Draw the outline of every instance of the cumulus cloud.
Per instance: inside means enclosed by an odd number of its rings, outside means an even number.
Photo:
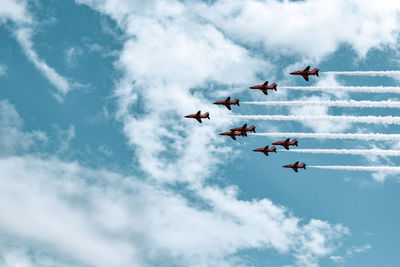
[[[233,39],[241,43],[253,46],[261,43],[267,52],[274,52],[286,55],[291,54],[300,56],[318,61],[323,57],[335,51],[339,45],[345,43],[351,45],[360,56],[365,56],[369,49],[385,46],[396,47],[399,30],[399,18],[400,2],[388,0],[382,1],[369,1],[367,5],[363,0],[338,0],[320,1],[316,0],[298,1],[278,1],[234,0],[230,1],[222,0],[197,5],[200,14],[217,25],[225,33]]]
[[[205,187],[199,191],[203,196],[203,201],[197,204],[189,203],[187,199],[167,189],[141,181],[134,177],[128,177],[103,170],[96,170],[85,168],[74,162],[68,163],[55,159],[41,159],[28,157],[11,157],[0,159],[2,174],[0,178],[0,232],[6,233],[16,246],[26,250],[32,247],[36,253],[38,248],[44,250],[51,259],[59,258],[61,263],[74,262],[78,265],[105,266],[145,266],[167,261],[181,266],[224,266],[241,262],[234,255],[238,250],[253,248],[263,249],[272,248],[284,254],[293,253],[301,264],[315,264],[318,258],[328,255],[336,248],[338,240],[349,231],[341,225],[333,226],[324,221],[313,220],[306,224],[287,212],[285,208],[275,205],[267,199],[249,201],[237,200],[237,192],[234,188],[218,189],[211,187]],[[4,243],[7,239],[1,241],[0,259],[8,258],[3,255],[14,254]],[[24,257],[33,257],[30,253]],[[199,208],[210,206],[213,208]]]

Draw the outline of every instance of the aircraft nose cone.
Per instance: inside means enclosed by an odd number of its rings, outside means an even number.
[[[296,73],[294,72],[289,73],[292,74],[292,75]]]

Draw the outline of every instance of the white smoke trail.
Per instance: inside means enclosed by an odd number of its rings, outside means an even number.
[[[344,92],[349,92],[370,93],[391,93],[400,94],[400,87],[390,87],[376,86],[372,87],[362,86],[350,86],[332,87],[328,87],[306,86],[281,86],[278,88],[283,89],[297,90],[308,91],[320,91],[324,92],[329,91],[339,92],[337,91]]]
[[[400,101],[357,101],[351,100],[349,101],[268,101],[256,102],[258,101],[252,102],[242,102],[241,104],[261,105],[274,106],[324,106],[347,107],[351,107],[382,108],[400,108]]]
[[[397,117],[391,116],[331,116],[327,115],[317,116],[290,115],[289,115],[232,115],[228,116],[222,116],[228,118],[235,118],[244,119],[259,120],[282,121],[308,121],[327,120],[337,122],[362,123],[371,124],[400,124],[400,117],[396,116]]]
[[[388,150],[374,149],[368,150],[364,149],[362,150],[352,149],[293,149],[289,150],[280,150],[278,151],[287,152],[307,153],[316,154],[337,154],[358,155],[373,155],[392,156],[400,156],[400,150]]]
[[[382,166],[307,166],[307,168],[312,168],[327,169],[340,170],[357,171],[361,171],[378,172],[382,171],[387,172],[391,172],[391,173],[395,172],[396,173],[400,173],[400,167]]]
[[[400,140],[400,134],[390,134],[370,133],[366,134],[356,133],[357,134],[349,133],[310,133],[288,132],[281,132],[277,133],[248,133],[248,135],[261,136],[271,137],[296,138],[305,138],[328,139],[342,139],[365,140],[370,140],[389,141]]]
[[[400,71],[328,71],[323,73],[326,74],[343,75],[350,76],[381,76],[396,77],[400,77]]]

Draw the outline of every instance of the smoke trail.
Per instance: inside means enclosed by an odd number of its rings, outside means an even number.
[[[364,171],[375,172],[382,171],[389,172],[394,173],[392,172],[400,173],[400,167],[382,166],[307,166],[307,168],[311,168],[328,169],[339,170],[358,171]]]
[[[331,116],[327,115],[319,116],[314,116],[292,115],[233,115],[229,116],[222,116],[228,118],[235,118],[244,119],[259,120],[282,121],[307,121],[312,120],[310,121],[323,120],[328,120],[336,122],[362,123],[371,124],[400,124],[400,117],[388,116]]]
[[[261,136],[272,137],[276,137],[281,138],[279,137],[288,138],[288,137],[295,138],[305,138],[328,139],[343,139],[364,140],[372,140],[387,141],[400,140],[400,134],[387,134],[371,133],[367,134],[355,133],[357,134],[349,133],[310,133],[288,132],[280,132],[278,133],[248,133],[248,135]]]
[[[400,87],[390,87],[376,86],[372,87],[362,86],[350,86],[334,87],[330,87],[298,86],[281,86],[280,89],[300,90],[305,91],[323,91],[321,92],[331,91],[338,92],[336,91],[345,92],[350,92],[371,93],[391,93],[400,94]]]
[[[330,74],[338,75],[355,76],[381,76],[396,77],[400,77],[400,71],[328,71],[323,73]]]
[[[357,101],[351,100],[349,101],[266,101],[260,102],[254,101],[256,102],[242,102],[242,104],[262,105],[273,106],[311,106],[309,105],[316,106],[324,106],[347,107],[357,107],[376,108],[374,107],[381,108],[400,108],[400,101]]]
[[[293,149],[289,150],[280,150],[278,151],[287,152],[307,153],[318,154],[338,154],[357,155],[373,155],[394,156],[400,156],[400,150],[389,150],[373,149],[369,150],[343,149]]]

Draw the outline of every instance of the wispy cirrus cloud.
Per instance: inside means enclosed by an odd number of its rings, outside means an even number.
[[[66,95],[72,88],[68,79],[59,74],[56,70],[48,65],[44,60],[40,58],[36,51],[35,52],[33,41],[32,41],[35,29],[38,25],[33,16],[29,11],[27,2],[24,0],[4,0],[0,6],[0,22],[4,23],[10,20],[14,25],[13,30],[16,38],[26,56],[52,85],[57,89],[57,92],[54,94],[59,101],[62,101],[62,97]]]

